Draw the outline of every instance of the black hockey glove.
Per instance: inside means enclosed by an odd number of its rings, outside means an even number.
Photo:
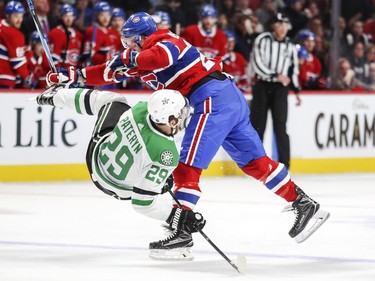
[[[174,184],[174,179],[172,173],[167,179],[164,185],[161,190],[161,194],[163,194],[167,192],[169,191],[167,190],[172,190],[172,188]]]
[[[169,223],[173,229],[182,230],[192,233],[196,232],[199,230],[203,229],[206,223],[205,219],[203,217],[200,213],[196,212],[194,212],[191,210],[185,210],[181,208],[173,208],[169,217],[166,222]]]

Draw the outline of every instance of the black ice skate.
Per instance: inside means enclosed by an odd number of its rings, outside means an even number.
[[[54,85],[50,87],[36,97],[36,102],[40,105],[50,105],[54,106],[53,99],[59,89],[63,88],[63,86],[61,85]]]
[[[290,229],[289,234],[298,244],[304,241],[312,235],[329,217],[331,213],[321,210],[320,209],[320,204],[310,198],[296,185],[296,191],[298,195],[297,199],[290,205],[286,206],[282,212],[294,211],[296,215],[295,221],[293,227]]]
[[[193,245],[193,241],[191,233],[189,233],[183,230],[174,230],[169,237],[165,239],[150,243],[149,247],[150,251],[149,257],[153,259],[162,260],[193,260],[194,258],[190,250]]]

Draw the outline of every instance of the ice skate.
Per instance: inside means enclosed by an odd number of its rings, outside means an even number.
[[[320,209],[320,204],[308,197],[300,188],[296,186],[296,191],[298,195],[297,199],[290,205],[286,206],[283,210],[283,212],[294,211],[296,215],[295,221],[292,228],[290,229],[289,234],[298,243],[304,242],[308,238],[330,217],[330,213]]]
[[[56,94],[59,89],[63,88],[63,86],[61,85],[54,85],[50,87],[36,97],[36,102],[40,105],[50,105],[54,106],[53,98]]]
[[[149,257],[153,259],[160,260],[193,260],[194,258],[191,252],[191,248],[193,245],[193,241],[191,233],[189,233],[183,230],[174,230],[168,238],[154,242],[150,243],[149,247],[150,251]]]

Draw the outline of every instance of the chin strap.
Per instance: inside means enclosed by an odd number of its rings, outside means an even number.
[[[172,126],[170,126],[168,122],[167,124],[171,129],[171,136],[173,136],[177,134],[179,130],[180,125],[182,122],[182,118],[178,118],[178,123],[177,121],[176,125]]]

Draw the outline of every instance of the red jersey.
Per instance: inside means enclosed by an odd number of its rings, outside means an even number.
[[[16,77],[23,79],[27,78],[29,74],[27,67],[26,59],[25,54],[26,49],[25,42],[25,38],[22,32],[15,28],[11,26],[3,19],[0,23],[0,86],[13,87],[16,85]]]
[[[226,55],[222,57],[223,63],[223,70],[234,77],[234,81],[239,88],[240,88],[243,93],[249,93],[250,91],[250,86],[246,73],[247,62],[243,56],[240,53],[236,52],[231,52],[226,54]]]
[[[108,29],[100,27],[96,25],[93,25],[88,28],[85,34],[84,38],[83,57],[85,61],[91,61],[90,65],[95,65],[103,63],[110,59],[113,55],[114,47],[112,43]]]
[[[210,59],[204,56],[195,48],[182,38],[166,29],[159,29],[148,37],[145,41],[142,50],[138,55],[136,60],[138,68],[132,70],[153,90],[165,89],[174,89],[180,91],[183,95],[187,95],[194,84],[204,77],[213,72],[222,70],[220,59]],[[101,65],[86,68],[86,84],[94,86],[110,83],[104,80],[103,74],[106,67],[105,62]]]
[[[318,80],[321,74],[322,67],[320,62],[318,58],[314,55],[310,53],[308,57],[300,67],[300,72],[299,76],[300,84],[301,85],[303,89],[307,89],[314,85]]]
[[[38,57],[38,58],[35,57],[32,51],[28,51],[26,54],[28,68],[31,75],[30,87],[33,88],[44,88],[47,86],[46,81],[46,75],[50,70],[49,63],[47,58],[44,53],[43,55]]]
[[[373,20],[366,22],[363,26],[364,33],[365,33],[371,36],[370,41],[373,43],[375,43],[375,20]]]
[[[108,28],[109,35],[112,41],[113,47],[114,45],[114,50],[115,54],[119,54],[120,53],[124,50],[124,48],[121,41],[121,34],[116,30],[110,27],[111,28]]]
[[[80,59],[80,55],[82,47],[83,41],[83,35],[76,29],[72,28],[68,28],[69,36],[69,42],[66,30],[61,24],[53,29],[51,31],[48,35],[49,39],[49,43],[51,51],[52,56],[56,66],[61,67],[78,66]]]
[[[218,56],[224,56],[226,52],[226,45],[227,39],[225,33],[221,30],[215,26],[213,28],[211,32],[207,33],[202,27],[201,23],[197,25],[193,25],[186,27],[186,28],[182,35],[183,38],[195,47],[197,47],[199,51],[209,58],[214,58]]]

